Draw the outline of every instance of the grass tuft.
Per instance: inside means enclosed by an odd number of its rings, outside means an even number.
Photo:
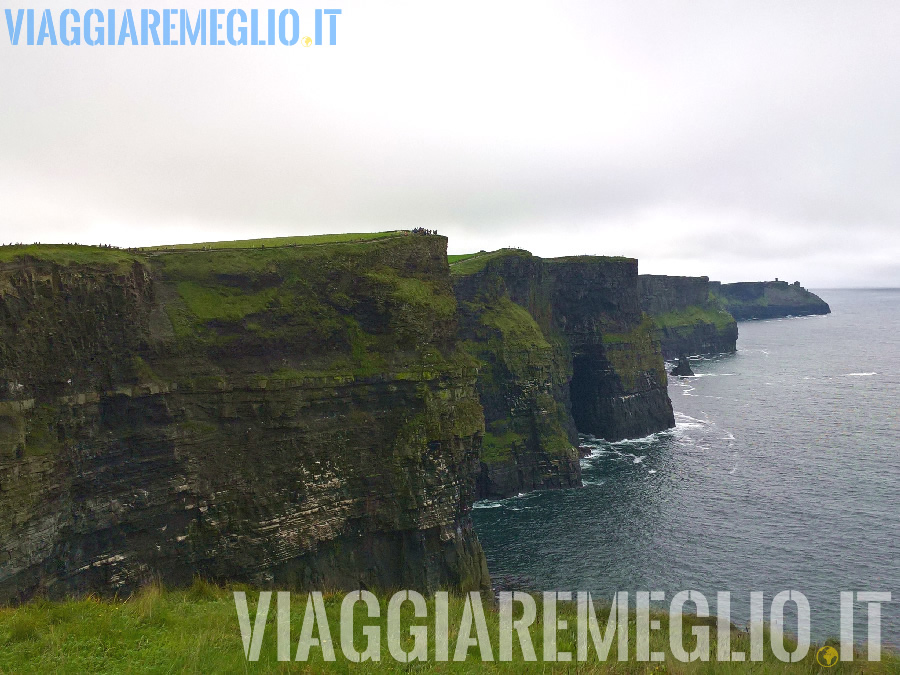
[[[31,614],[17,613],[10,622],[9,629],[9,641],[13,643],[31,641],[37,640],[40,635],[40,624],[37,617]]]
[[[195,577],[191,587],[186,591],[185,595],[187,599],[194,602],[213,601],[221,598],[222,592],[218,586],[201,577]]]

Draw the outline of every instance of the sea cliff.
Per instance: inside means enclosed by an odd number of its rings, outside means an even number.
[[[389,587],[479,589],[489,585],[484,557],[469,518],[484,420],[475,388],[477,362],[460,347],[444,237],[397,236],[371,241],[239,250],[191,250],[132,254],[68,246],[4,252],[0,283],[0,600],[84,592],[125,593],[152,579],[183,586],[194,576],[300,588]]]
[[[485,414],[486,430],[481,452],[477,491],[478,498],[497,498],[533,490],[581,485],[577,437],[569,399],[572,359],[568,343],[552,321],[553,282],[542,260],[524,251],[508,250],[486,255],[452,266],[455,292],[459,302],[461,336],[467,349],[480,363],[477,386]]]
[[[576,448],[578,432],[613,440],[646,435],[673,426],[674,421],[660,349],[639,307],[636,260],[589,256],[572,258],[542,259],[520,250],[511,249],[462,257],[450,264],[459,305],[461,334],[470,353],[481,362],[477,385],[485,413],[486,427],[478,486],[478,497],[503,497],[523,491],[580,485],[580,470]]]
[[[729,313],[737,320],[778,318],[790,316],[821,315],[829,314],[831,310],[827,303],[818,296],[804,288],[796,281],[791,284],[777,280],[764,282],[743,282],[726,284],[712,282],[711,291]]]
[[[641,307],[652,320],[656,337],[661,343],[663,355],[667,359],[675,359],[681,356],[736,352],[738,328],[735,320],[711,292],[713,286],[707,277],[667,276],[666,275],[639,275]]]
[[[598,257],[541,259],[519,250],[482,254],[448,265],[444,236],[399,232],[206,244],[133,251],[81,246],[0,247],[0,601],[84,593],[125,594],[152,580],[182,587],[197,577],[288,588],[488,589],[488,570],[468,513],[476,498],[580,485],[578,432],[614,440],[645,435],[674,425],[656,328],[642,312],[636,260]]]

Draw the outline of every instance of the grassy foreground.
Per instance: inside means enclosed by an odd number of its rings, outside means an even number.
[[[599,663],[590,640],[589,663],[542,663],[543,631],[540,602],[531,635],[538,662],[524,663],[517,636],[513,634],[513,663],[482,663],[478,647],[470,647],[466,662],[435,662],[434,600],[428,600],[428,617],[416,620],[409,602],[404,603],[401,618],[402,649],[408,651],[414,646],[408,628],[419,623],[428,627],[429,662],[398,663],[390,656],[385,632],[387,597],[380,598],[381,618],[368,619],[364,603],[355,604],[355,649],[364,651],[363,626],[380,626],[382,661],[353,664],[345,660],[340,647],[339,618],[343,594],[325,593],[324,602],[337,661],[325,664],[321,649],[313,647],[306,662],[285,663],[277,660],[276,631],[276,600],[273,595],[258,663],[246,660],[232,591],[240,588],[224,589],[198,581],[189,590],[165,591],[152,586],[126,601],[104,601],[93,598],[61,602],[35,601],[20,607],[0,610],[0,673],[85,673],[350,672],[423,672],[456,673],[491,672],[515,673],[572,672],[586,673],[629,672],[648,673],[789,672],[812,673],[900,673],[900,660],[888,654],[880,664],[858,660],[826,669],[816,664],[814,645],[803,663],[783,664],[770,653],[768,633],[763,663],[715,663],[716,629],[710,628],[710,663],[680,663],[670,655],[667,614],[654,613],[652,618],[660,620],[660,630],[650,632],[650,649],[666,653],[665,663],[636,662],[635,618],[629,620],[629,662],[621,663],[616,660],[614,641],[608,662]],[[574,605],[560,604],[557,618],[568,621],[568,629],[558,631],[557,650],[576,653],[576,614]],[[295,656],[308,596],[295,592],[291,597],[291,659]],[[465,600],[451,596],[449,616],[449,657],[453,658]],[[485,599],[484,608],[494,659],[498,658],[499,613]],[[730,649],[750,653],[749,636],[733,629]],[[693,648],[690,626],[711,622],[686,615],[684,622],[685,649]],[[255,622],[258,593],[246,588],[251,626]],[[606,609],[597,612],[601,630],[605,628]],[[513,619],[522,614],[516,602]]]

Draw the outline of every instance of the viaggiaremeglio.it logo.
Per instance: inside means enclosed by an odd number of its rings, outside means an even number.
[[[400,662],[512,661],[515,643],[523,661],[557,662],[616,661],[667,662],[667,654],[650,635],[664,630],[658,613],[651,613],[651,603],[667,603],[668,654],[677,662],[764,663],[767,648],[774,661],[797,663],[805,660],[811,649],[811,607],[805,594],[793,589],[772,596],[767,613],[764,592],[750,592],[750,620],[744,633],[731,624],[731,592],[717,591],[714,611],[704,593],[692,590],[679,591],[669,599],[664,591],[615,592],[605,603],[586,591],[532,593],[505,590],[498,595],[499,622],[491,630],[480,591],[461,595],[462,609],[451,618],[449,592],[438,591],[431,602],[414,590],[398,590],[387,601],[364,589],[345,593],[329,614],[322,591],[300,593],[301,600],[292,606],[291,591],[279,591],[272,603],[273,591],[260,591],[255,603],[248,601],[247,591],[233,591],[243,651],[248,661],[259,661],[264,644],[276,650],[277,660],[308,662],[312,656],[331,663],[341,656],[352,663],[382,660],[382,643],[385,638],[390,658]],[[867,661],[881,661],[881,604],[892,602],[891,592],[854,592],[840,592],[840,651],[829,644],[815,650],[816,661],[825,668],[863,656],[854,652],[854,602],[867,605]],[[788,604],[796,610],[796,636],[786,642],[785,619]],[[275,641],[264,642],[273,604]],[[291,618],[294,611],[301,634],[291,634]],[[686,614],[715,621],[685,623]],[[746,647],[732,651],[732,639]],[[356,612],[357,603],[366,611]],[[356,639],[362,635],[364,646]]]
[[[15,46],[234,46],[320,46],[337,44],[337,17],[343,13],[341,9],[318,9],[304,13],[303,21],[299,12],[291,8],[281,10],[203,9],[192,11],[181,9],[102,10],[94,8],[80,11],[70,8],[55,13],[51,10],[19,9],[15,10],[7,8],[4,12],[10,45]]]

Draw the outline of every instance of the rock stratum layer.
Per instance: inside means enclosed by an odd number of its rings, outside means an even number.
[[[181,586],[194,576],[300,588],[399,587],[477,589],[489,586],[484,556],[469,519],[484,421],[476,390],[476,361],[460,347],[444,237],[399,236],[371,242],[231,251],[191,251],[134,255],[69,247],[45,247],[42,254],[4,261],[0,275],[0,600],[16,600],[39,593],[126,592],[153,578]]]
[[[738,332],[736,321],[724,308],[722,303],[710,293],[713,286],[707,277],[666,276],[662,275],[639,275],[641,307],[653,320],[655,334],[661,345],[665,359],[676,359],[681,356],[727,353],[736,351]]]
[[[578,432],[613,440],[642,436],[674,426],[673,411],[666,390],[666,375],[659,345],[640,308],[635,259],[592,257],[541,259],[521,250],[505,250],[465,258],[452,264],[454,287],[459,302],[460,328],[467,350],[481,362],[477,385],[484,409],[486,425],[478,484],[478,497],[502,497],[524,491],[580,485],[580,464],[576,448]]]
[[[717,297],[727,311],[738,320],[780,318],[790,316],[822,315],[831,313],[829,305],[818,296],[802,287],[796,281],[792,284],[778,280],[766,282],[744,282],[725,284],[714,282],[711,288],[712,293]]]

